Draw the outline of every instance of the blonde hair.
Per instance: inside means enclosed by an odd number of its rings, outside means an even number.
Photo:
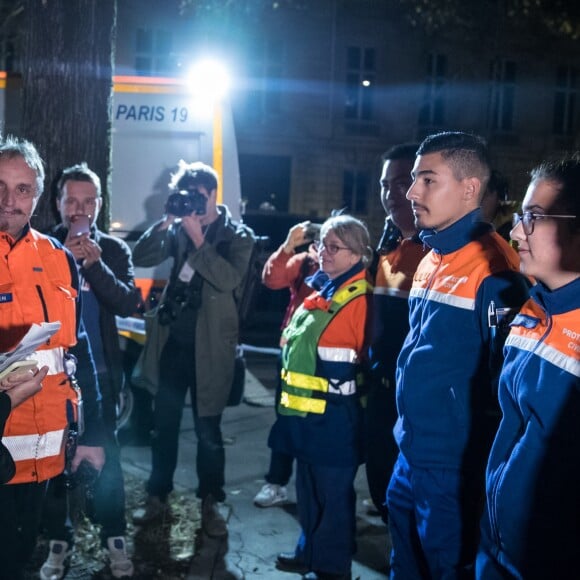
[[[372,258],[373,252],[370,246],[370,238],[368,230],[366,226],[363,222],[352,216],[344,214],[328,218],[322,225],[319,239],[323,239],[330,230],[338,237],[345,246],[355,254],[360,255],[365,268],[370,262]]]

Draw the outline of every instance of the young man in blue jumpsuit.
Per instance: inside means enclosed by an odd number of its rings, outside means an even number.
[[[478,521],[481,513],[484,485],[484,468],[499,416],[495,392],[496,379],[501,363],[501,348],[493,341],[488,322],[488,307],[519,309],[527,297],[528,282],[518,271],[518,256],[489,224],[482,222],[479,207],[490,173],[487,147],[482,138],[461,132],[446,132],[427,137],[418,149],[407,198],[411,201],[421,240],[432,249],[418,265],[409,299],[410,329],[397,363],[397,396],[398,419],[393,431],[400,451],[387,492],[387,503],[392,541],[391,578],[462,578],[471,576],[478,539]]]

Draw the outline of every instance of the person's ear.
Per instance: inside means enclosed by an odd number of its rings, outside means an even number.
[[[464,178],[464,199],[470,202],[474,200],[479,204],[479,200],[481,188],[481,181],[476,177]]]

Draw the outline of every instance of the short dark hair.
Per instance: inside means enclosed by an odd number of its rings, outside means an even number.
[[[218,173],[212,167],[201,162],[185,163],[182,159],[179,163],[178,171],[173,175],[169,187],[173,190],[188,190],[197,186],[203,186],[210,192],[218,187]]]
[[[484,138],[478,135],[457,131],[453,132],[449,131],[430,135],[422,142],[417,151],[417,155],[424,155],[434,153],[440,153],[451,169],[455,178],[459,180],[472,177],[478,178],[481,183],[481,197],[485,190],[491,174],[488,146]]]
[[[36,148],[30,141],[9,135],[0,143],[0,158],[5,159],[13,159],[19,157],[23,158],[25,162],[31,170],[35,172],[36,176],[36,188],[35,197],[40,196],[44,189],[45,172],[43,162]]]
[[[57,190],[57,198],[60,199],[63,194],[65,184],[69,181],[79,181],[92,183],[95,187],[98,198],[101,196],[101,181],[97,174],[90,169],[85,161],[80,163],[66,168],[62,171],[56,186]]]
[[[404,143],[395,145],[390,148],[382,155],[382,159],[383,163],[389,160],[392,161],[402,159],[406,159],[411,161],[415,160],[419,146],[419,143]]]
[[[572,222],[571,224],[574,231],[580,230],[580,151],[566,155],[560,159],[542,162],[539,166],[535,167],[530,173],[532,182],[542,180],[551,181],[559,187],[559,194],[556,202],[560,211],[568,215],[573,215],[577,216],[575,220],[564,220],[568,223]]]
[[[495,169],[491,171],[489,180],[487,186],[486,192],[496,192],[499,200],[502,201],[507,201],[509,196],[509,182],[507,178],[500,172]]]

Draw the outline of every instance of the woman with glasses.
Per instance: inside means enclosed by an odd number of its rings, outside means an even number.
[[[522,272],[536,280],[530,299],[513,321],[505,346],[505,360],[500,379],[499,398],[503,415],[490,455],[486,476],[487,505],[482,524],[482,541],[477,561],[477,576],[482,579],[517,578],[569,578],[577,576],[580,563],[580,154],[560,161],[544,163],[532,171],[531,180],[523,202],[523,214],[515,214],[511,236],[518,246]]]
[[[318,248],[319,271],[309,279],[310,285],[320,289],[307,297],[292,317],[282,336],[282,392],[278,408],[279,416],[270,433],[269,444],[273,450],[293,456],[297,459],[296,484],[298,511],[302,532],[294,551],[278,554],[277,565],[280,569],[303,573],[307,580],[351,578],[352,556],[355,545],[355,502],[354,479],[362,457],[362,413],[359,378],[366,354],[366,321],[371,289],[366,281],[366,266],[372,254],[369,244],[369,234],[363,223],[350,215],[330,217],[322,226]]]

